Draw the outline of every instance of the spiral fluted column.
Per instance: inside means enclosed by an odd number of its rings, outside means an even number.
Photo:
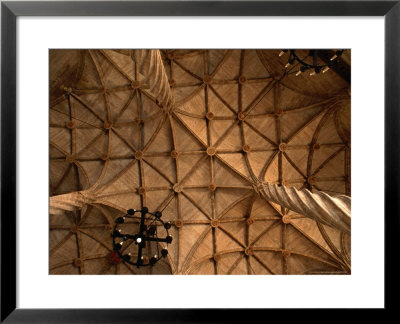
[[[168,110],[172,109],[174,104],[174,100],[166,72],[165,71],[160,51],[158,50],[134,50],[134,58],[141,74],[144,75],[149,82],[150,86],[150,91],[155,95],[157,100],[161,106]]]
[[[351,222],[351,198],[347,196],[331,196],[323,192],[311,192],[306,189],[299,190],[293,187],[279,186],[266,183],[259,183],[257,189],[260,194],[266,199],[293,211],[335,228],[345,233],[350,234]]]
[[[49,210],[51,215],[57,215],[62,214],[66,211],[71,211],[82,208],[86,204],[92,202],[92,199],[83,192],[79,191],[77,192],[73,192],[66,194],[58,195],[50,197],[50,206]]]

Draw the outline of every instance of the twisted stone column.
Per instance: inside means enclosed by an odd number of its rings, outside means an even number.
[[[144,75],[149,82],[150,86],[150,91],[155,95],[157,100],[161,106],[168,110],[173,109],[174,101],[167,75],[165,71],[160,51],[158,50],[135,50],[133,58],[137,64],[138,67],[141,74]]]
[[[279,186],[266,183],[259,183],[257,189],[258,192],[266,199],[317,221],[335,228],[345,233],[350,234],[351,222],[351,198],[347,196],[331,196],[323,192],[311,192],[306,189],[299,190],[293,187]]]
[[[73,192],[66,194],[58,195],[50,197],[50,207],[49,209],[50,215],[62,215],[66,211],[73,211],[76,209],[84,208],[82,207],[86,204],[92,202],[92,199],[83,192],[79,191],[77,192]]]

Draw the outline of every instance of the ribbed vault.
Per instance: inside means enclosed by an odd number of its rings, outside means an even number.
[[[277,50],[51,50],[50,56],[50,273],[147,274],[295,274],[350,273],[350,235],[328,221],[323,223],[307,214],[299,214],[267,199],[258,189],[261,182],[331,195],[350,197],[350,97],[349,84],[333,71],[313,77],[284,72],[285,58],[279,56]],[[109,260],[112,247],[111,232],[115,219],[128,209],[141,207],[163,211],[163,219],[174,224],[171,233],[174,238],[168,258],[153,268],[142,270]]]

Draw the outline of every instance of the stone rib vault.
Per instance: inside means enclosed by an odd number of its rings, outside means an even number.
[[[350,274],[350,205],[351,197],[350,150],[350,84],[332,70],[314,77],[284,72],[285,58],[278,56],[278,50],[50,50],[50,259],[49,274]],[[146,205],[151,211],[162,210],[164,220],[173,222],[170,232],[174,239],[169,248],[169,256],[152,268],[137,268],[110,260],[112,245],[111,234],[115,219],[131,208],[139,208]],[[348,53],[342,60],[350,60]]]

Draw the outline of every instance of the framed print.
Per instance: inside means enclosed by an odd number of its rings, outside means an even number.
[[[271,309],[316,308],[394,308],[389,296],[398,281],[390,262],[396,254],[393,239],[398,232],[398,162],[399,20],[400,6],[397,1],[134,1],[119,2],[4,1],[1,7],[1,131],[2,187],[1,210],[1,320],[9,323],[34,321],[43,322],[217,322],[234,321],[239,315],[258,316]]]

